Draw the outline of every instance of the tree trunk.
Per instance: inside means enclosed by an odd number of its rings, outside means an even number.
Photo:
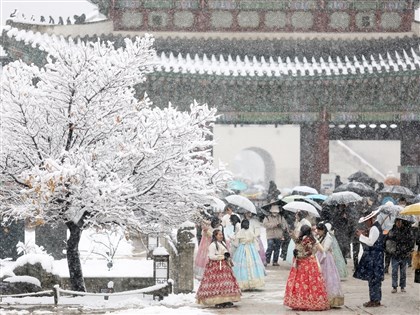
[[[86,292],[86,289],[82,271],[82,269],[78,247],[80,241],[82,230],[78,225],[71,221],[66,223],[71,235],[67,241],[67,259],[70,277],[71,286],[73,291],[79,291]]]

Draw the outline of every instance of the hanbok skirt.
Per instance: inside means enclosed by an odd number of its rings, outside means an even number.
[[[264,265],[265,260],[266,261],[265,251],[260,235],[259,237],[258,235],[257,240],[259,247],[258,252],[261,260]]]
[[[229,302],[236,302],[240,301],[241,291],[231,268],[225,260],[209,260],[206,267],[196,295],[197,304],[210,305],[214,305]]]
[[[320,271],[316,258],[313,255],[306,258],[295,259],[290,271],[290,273],[286,285],[284,300],[284,305],[285,305],[295,310],[326,310],[330,308],[330,303],[328,299],[324,280]]]
[[[265,283],[265,269],[258,252],[254,244],[250,243],[251,244],[240,244],[236,250],[233,259],[234,266],[233,267],[233,272],[239,284],[240,290],[247,290],[256,289],[264,287]]]
[[[295,243],[293,239],[290,239],[290,241],[288,245],[286,258],[286,262],[292,265],[294,259],[293,252],[295,248]]]
[[[338,243],[335,237],[333,235],[332,237],[333,241],[332,246],[332,254],[341,280],[346,279],[348,275],[347,265],[345,261]]]
[[[205,236],[204,235],[201,239],[197,252],[196,259],[195,257],[194,274],[196,279],[201,280],[207,263],[209,261],[208,254],[208,250],[209,246],[211,243],[211,237]]]
[[[333,257],[330,252],[323,253],[321,252],[317,252],[317,257],[321,267],[322,273],[325,283],[328,297],[331,307],[339,307],[344,305],[344,295],[341,288],[340,277]]]

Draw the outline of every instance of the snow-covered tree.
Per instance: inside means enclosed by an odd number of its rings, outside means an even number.
[[[68,264],[73,290],[85,290],[78,249],[81,233],[85,227],[97,226],[111,228],[117,226],[144,232],[169,230],[192,217],[209,196],[214,194],[225,185],[228,175],[225,171],[214,167],[211,154],[212,138],[211,128],[217,117],[216,110],[205,105],[192,104],[189,112],[181,112],[170,105],[163,109],[153,106],[146,96],[141,100],[135,99],[133,86],[145,80],[145,75],[152,71],[156,60],[152,36],[147,36],[133,40],[126,39],[124,48],[115,49],[111,42],[80,42],[45,36],[36,43],[49,54],[45,66],[39,67],[19,61],[8,64],[3,70],[1,116],[1,149],[0,160],[2,189],[0,193],[3,224],[18,219],[28,219],[36,224],[65,222],[70,232],[67,247]]]

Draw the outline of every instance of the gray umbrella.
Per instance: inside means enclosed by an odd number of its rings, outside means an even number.
[[[361,196],[366,197],[372,197],[376,195],[376,193],[372,187],[362,182],[354,181],[353,182],[349,182],[341,185],[336,188],[335,188],[334,192],[338,192],[349,191],[354,192]]]
[[[362,197],[356,193],[348,191],[345,191],[341,192],[336,192],[330,195],[323,203],[323,204],[328,205],[335,205],[344,204],[346,205],[355,202],[361,201]]]
[[[388,194],[397,195],[401,197],[406,197],[411,198],[409,197],[414,197],[415,195],[410,189],[403,186],[395,185],[391,186],[388,186],[381,190],[380,193],[383,194]]]

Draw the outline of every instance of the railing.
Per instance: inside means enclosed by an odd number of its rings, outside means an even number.
[[[113,293],[109,292],[105,293],[96,293],[67,290],[61,289],[58,284],[54,286],[53,290],[49,290],[37,292],[29,293],[16,294],[6,295],[0,295],[0,302],[3,298],[14,297],[24,297],[42,295],[52,295],[54,298],[54,304],[58,305],[60,300],[60,296],[65,294],[75,296],[103,296],[106,300],[111,296],[136,295],[140,294],[147,295],[153,295],[153,298],[161,300],[166,296],[173,293],[173,281],[169,279],[168,283],[156,285],[141,289]]]
[[[173,281],[169,279],[168,283],[156,285],[141,289],[113,293],[109,292],[103,293],[96,293],[75,291],[62,289],[56,284],[53,289],[54,297],[54,304],[58,305],[60,300],[60,296],[64,294],[75,296],[98,296],[96,297],[103,296],[106,300],[111,296],[119,296],[145,294],[149,295],[153,295],[153,299],[159,298],[157,299],[162,300],[164,296],[168,296],[169,294],[173,292]]]

